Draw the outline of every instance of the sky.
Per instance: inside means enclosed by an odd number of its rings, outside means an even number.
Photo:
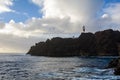
[[[86,27],[86,31],[95,33],[94,32],[107,29],[120,30],[120,13],[120,0],[0,0],[0,53],[27,53],[31,46],[38,42],[43,41],[44,41],[49,38],[56,37],[66,37],[79,36],[82,31],[82,26],[85,25]]]

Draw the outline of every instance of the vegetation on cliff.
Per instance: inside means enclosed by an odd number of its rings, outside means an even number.
[[[46,40],[46,42],[41,42],[35,44],[37,45],[32,46],[28,52],[27,54],[38,56],[44,56],[61,57],[78,56],[118,56],[120,53],[120,32],[118,31],[113,31],[112,29],[108,29],[108,30],[101,31],[94,33],[96,34],[90,33],[81,33],[81,35],[77,38],[61,38],[59,37],[53,38],[50,40]]]

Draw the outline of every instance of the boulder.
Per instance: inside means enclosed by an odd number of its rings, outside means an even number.
[[[114,60],[110,61],[110,63],[109,63],[107,68],[116,68],[114,67],[118,66],[119,59],[112,59]]]
[[[114,74],[116,75],[120,75],[120,66],[117,66],[114,70]]]
[[[120,75],[120,58],[116,58],[118,59],[113,59],[109,64],[107,68],[114,68],[114,74],[116,75]]]

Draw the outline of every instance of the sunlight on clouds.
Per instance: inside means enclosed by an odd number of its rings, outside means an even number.
[[[7,12],[9,12],[14,11],[9,8],[9,7],[13,5],[12,1],[14,0],[0,0],[0,13]]]
[[[107,14],[103,14],[102,17],[104,19],[109,18],[109,15]]]
[[[57,27],[55,29],[63,30],[61,29],[65,30],[61,32],[78,32],[78,29],[80,33],[81,30],[80,30],[83,25],[87,26],[87,31],[96,31],[100,29],[101,28],[97,26],[100,24],[94,24],[99,22],[95,22],[101,17],[96,17],[98,12],[102,9],[104,2],[104,0],[32,0],[34,4],[38,5],[40,8],[40,10],[43,12],[43,18],[42,16],[43,21],[45,19],[52,19],[51,22],[54,19],[56,19],[55,23],[60,19],[62,20],[63,18],[63,24],[64,25],[60,25],[55,24],[53,25]],[[66,21],[64,20],[65,18],[69,18],[69,19],[68,23],[64,23],[68,21],[66,19]],[[69,25],[73,24],[72,27]],[[66,24],[66,27],[61,27],[64,26],[65,26]],[[42,5],[42,11],[41,8],[41,7]],[[61,22],[59,20],[59,23],[58,24]],[[78,26],[79,24],[79,28]]]
[[[21,22],[17,23],[13,20],[12,20],[8,23],[6,23],[3,27],[5,28],[0,29],[0,33],[3,34],[10,34],[18,37],[22,37],[29,38],[31,36],[36,36],[36,38],[39,34],[40,33],[45,33],[41,30],[37,29],[33,30],[34,29],[28,30],[30,27],[31,21],[30,24],[28,23],[25,24]],[[34,21],[34,19],[31,20],[33,20],[32,24]],[[2,26],[2,23],[1,24]],[[38,26],[39,26],[39,25],[38,24]],[[33,27],[33,26],[32,25],[32,27]]]
[[[39,0],[33,0],[33,4],[34,3],[40,6],[40,8],[42,4],[43,5],[43,9],[42,10],[44,14],[43,18],[44,17],[49,18],[53,18],[60,17],[58,18],[70,17],[71,21],[75,21],[73,22],[80,21],[82,23],[88,21],[90,18],[91,20],[91,16],[93,18],[94,15],[97,14],[98,10],[99,11],[103,4],[104,3],[103,0],[43,0],[41,4],[41,0],[37,1]]]

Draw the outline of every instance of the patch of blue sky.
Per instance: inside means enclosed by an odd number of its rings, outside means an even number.
[[[43,13],[39,11],[40,9],[40,7],[39,7],[28,0],[14,0],[13,5],[14,6],[9,7],[13,10],[15,11],[13,12],[7,12],[0,14],[0,20],[5,21],[3,22],[8,22],[12,19],[16,22],[23,22],[30,18],[34,17],[39,18],[41,18],[43,14],[41,14]]]

